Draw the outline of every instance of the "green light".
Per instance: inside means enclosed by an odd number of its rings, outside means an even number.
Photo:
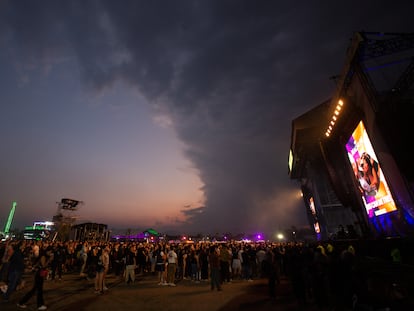
[[[9,233],[10,228],[14,215],[17,204],[17,203],[15,200],[12,204],[12,208],[9,214],[9,216],[7,222],[5,226],[4,232],[7,233]]]
[[[29,231],[40,230],[44,230],[45,228],[46,227],[42,226],[38,225],[40,226],[27,226],[26,225],[25,230]]]

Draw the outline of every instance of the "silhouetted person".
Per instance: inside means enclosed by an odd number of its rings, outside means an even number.
[[[220,265],[219,252],[217,246],[213,245],[210,249],[209,258],[210,269],[211,277],[211,290],[214,290],[215,288],[219,291],[221,291],[220,276]]]
[[[24,263],[24,257],[21,251],[20,246],[20,242],[19,244],[9,245],[8,248],[9,256],[10,256],[8,264],[8,282],[7,291],[3,295],[4,301],[8,301],[10,296],[16,289],[18,285],[21,281],[24,271],[25,264]]]
[[[266,253],[262,263],[262,272],[264,276],[268,279],[268,283],[269,297],[272,298],[276,298],[276,285],[280,283],[280,269],[278,261],[272,249],[268,248],[266,251]]]

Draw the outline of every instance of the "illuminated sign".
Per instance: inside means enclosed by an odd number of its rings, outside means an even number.
[[[314,229],[317,234],[319,234],[321,232],[319,222],[315,222],[317,223],[314,223]]]
[[[311,211],[312,215],[316,216],[316,211],[313,197],[312,196],[309,200],[309,207]]]
[[[291,149],[290,148],[289,155],[288,164],[289,172],[291,172],[293,167],[293,153]]]
[[[320,227],[320,226],[317,215],[315,204],[313,197],[310,197],[309,200],[309,208],[311,212],[313,218],[313,222],[314,228],[315,233],[319,234],[321,232]]]

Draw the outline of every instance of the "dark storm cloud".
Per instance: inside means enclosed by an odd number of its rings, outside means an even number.
[[[204,207],[198,207],[194,208],[186,207],[186,209],[183,209],[181,212],[187,216],[189,217],[193,217],[203,212]]]
[[[412,11],[395,5],[383,5],[376,1],[349,1],[343,4],[314,1],[292,2],[268,1],[43,1],[11,1],[3,12],[1,37],[22,53],[16,57],[34,62],[36,58],[50,64],[62,57],[77,57],[82,78],[86,85],[97,90],[110,86],[117,80],[123,80],[139,90],[152,104],[156,113],[167,114],[172,120],[179,137],[186,145],[186,154],[200,174],[206,199],[204,206],[188,207],[182,211],[188,218],[188,222],[181,224],[194,231],[218,230],[235,232],[286,227],[304,222],[304,212],[298,213],[303,204],[294,194],[295,187],[287,175],[287,163],[292,120],[331,96],[335,86],[328,78],[339,73],[345,58],[346,49],[353,32],[361,30],[393,32],[410,30],[404,28]]]

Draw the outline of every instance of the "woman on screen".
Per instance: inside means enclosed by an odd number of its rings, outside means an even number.
[[[378,163],[373,159],[371,157],[368,153],[364,152],[360,158],[359,167],[359,182],[362,189],[366,196],[375,196],[379,188],[380,183],[380,179],[378,173]]]

